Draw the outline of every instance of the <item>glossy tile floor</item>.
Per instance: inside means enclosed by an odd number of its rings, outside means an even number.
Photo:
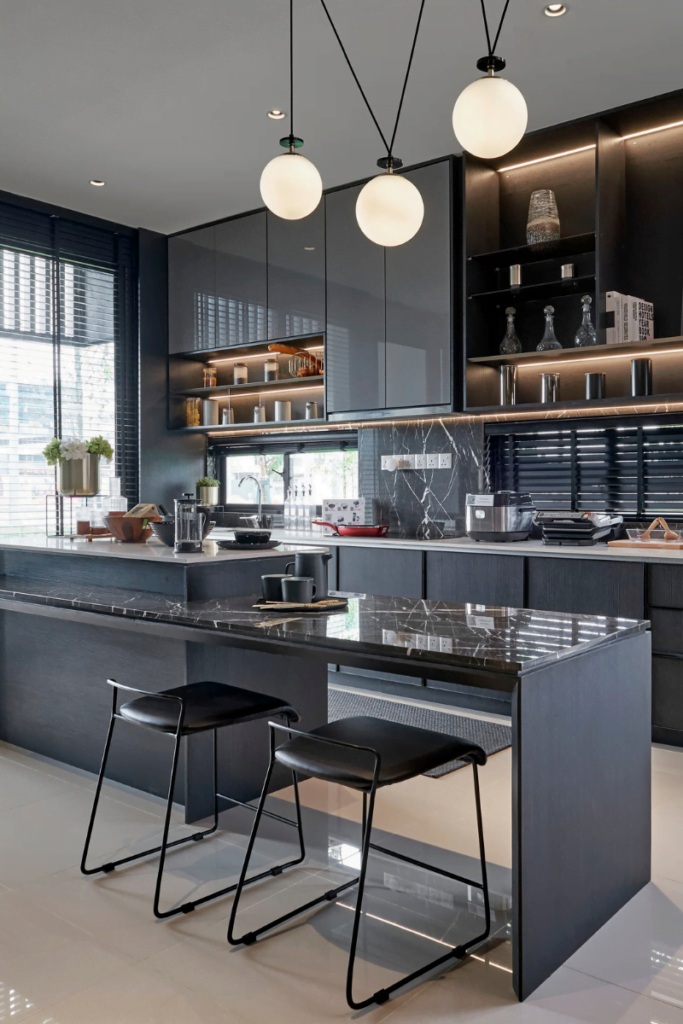
[[[80,876],[78,862],[93,789],[92,778],[0,743],[0,1020],[52,1024],[320,1024],[353,1019],[344,999],[345,959],[351,921],[352,894],[246,949],[230,949],[225,936],[231,896],[167,922],[155,922],[151,910],[155,863],[149,862],[96,879]],[[683,752],[660,747],[653,750],[654,831],[654,880],[524,1004],[517,1004],[511,990],[506,915],[510,860],[510,751],[496,755],[482,772],[483,803],[496,909],[495,938],[476,957],[359,1016],[371,1023],[388,1020],[392,1023],[562,1024],[577,1021],[593,1024],[683,1024]],[[482,926],[474,891],[377,855],[373,860],[356,981],[360,995],[372,992]],[[330,887],[330,881],[350,875],[356,865],[359,801],[353,793],[311,781],[302,786],[310,842],[307,866],[246,889],[241,920],[245,929],[267,921]],[[384,838],[399,847],[437,856],[444,867],[456,860],[474,874],[476,854],[470,768],[440,779],[420,778],[380,793],[376,823]],[[221,836],[169,854],[165,899],[181,902],[235,876],[240,864],[249,811],[229,812]],[[160,832],[162,806],[156,800],[111,785],[107,786],[92,856],[139,848]],[[290,829],[269,822],[254,866],[292,850]],[[280,794],[279,809],[292,809],[286,792]],[[185,828],[179,813],[174,827],[178,836]]]

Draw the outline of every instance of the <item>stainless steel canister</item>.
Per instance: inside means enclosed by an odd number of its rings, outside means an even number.
[[[507,405],[514,405],[516,401],[517,364],[502,364],[499,369],[500,377],[500,404],[504,406]]]
[[[259,405],[254,407],[253,412],[253,421],[257,423],[266,421],[266,410],[264,406]]]
[[[292,419],[291,406],[291,401],[275,401],[275,413],[274,417],[277,422],[287,421]]]
[[[305,419],[318,419],[318,403],[314,401],[308,401],[305,406]]]
[[[560,373],[543,373],[540,375],[541,383],[541,403],[551,403],[559,401],[560,397]]]
[[[204,399],[202,403],[202,422],[204,426],[214,426],[219,424],[219,404],[216,400],[208,399]]]

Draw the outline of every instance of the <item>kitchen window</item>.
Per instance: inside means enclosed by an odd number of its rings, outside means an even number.
[[[138,382],[135,233],[110,229],[79,220],[72,221],[29,206],[0,203],[0,535],[45,533],[47,523],[51,532],[59,532],[68,514],[68,499],[47,499],[55,493],[55,470],[47,465],[41,451],[52,438],[106,436],[116,451],[111,465],[102,459],[103,491],[108,475],[122,476],[123,493],[136,500],[138,487]]]

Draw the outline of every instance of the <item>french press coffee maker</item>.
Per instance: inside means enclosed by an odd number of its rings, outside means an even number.
[[[175,537],[174,552],[179,553],[202,553],[203,528],[206,516],[204,512],[200,512],[197,499],[189,493],[183,495],[183,499],[175,499],[174,503],[175,509]]]

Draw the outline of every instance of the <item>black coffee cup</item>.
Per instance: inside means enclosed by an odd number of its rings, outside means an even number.
[[[268,601],[283,601],[282,586],[282,581],[288,577],[288,574],[270,574],[261,576],[263,600]]]
[[[308,604],[312,603],[316,590],[313,578],[309,577],[303,577],[287,576],[282,579],[282,596],[284,601],[294,603]]]

